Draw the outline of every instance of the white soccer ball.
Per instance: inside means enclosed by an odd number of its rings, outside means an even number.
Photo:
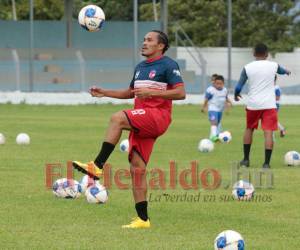
[[[24,133],[19,133],[16,138],[16,143],[19,145],[26,145],[30,144],[30,138],[28,134]]]
[[[300,154],[296,151],[290,151],[286,153],[284,157],[284,163],[289,166],[296,166],[300,165]]]
[[[84,176],[83,176],[81,180],[80,179],[79,183],[81,187],[81,193],[85,193],[88,187],[92,186],[96,184],[100,184],[101,183],[97,180],[95,180],[91,177],[87,175],[86,175]]]
[[[232,192],[233,197],[238,200],[250,200],[254,195],[255,190],[254,186],[250,183],[246,181],[242,180],[240,180],[234,184]]]
[[[87,5],[81,9],[78,15],[78,21],[81,26],[85,29],[92,32],[100,30],[102,28],[105,21],[105,15],[103,10],[99,7],[95,5]]]
[[[216,238],[214,242],[214,249],[217,250],[244,250],[245,248],[245,243],[243,238],[238,232],[231,230],[228,230],[221,232]]]
[[[88,203],[102,204],[105,203],[108,199],[108,193],[106,189],[103,185],[99,184],[94,184],[96,185],[91,186],[86,190],[85,195]]]
[[[121,141],[120,146],[120,151],[123,152],[128,152],[129,150],[129,140],[127,139],[125,139]]]
[[[231,133],[228,131],[223,131],[225,132],[221,132],[218,137],[221,142],[224,143],[229,143],[232,139]]]
[[[209,152],[213,151],[214,147],[214,145],[212,141],[208,139],[203,139],[199,142],[198,146],[198,150],[201,152]]]
[[[60,198],[74,199],[79,197],[81,193],[81,186],[76,180],[64,178],[63,178],[56,180],[53,184],[52,188],[54,195]]]
[[[0,134],[0,145],[1,145],[5,144],[6,140],[4,135],[1,133]]]

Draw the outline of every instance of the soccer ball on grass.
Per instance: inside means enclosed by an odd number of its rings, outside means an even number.
[[[218,136],[219,140],[223,143],[229,143],[232,139],[231,133],[228,131],[223,131],[225,132],[221,132]]]
[[[221,232],[216,238],[214,242],[214,249],[217,250],[244,250],[245,248],[245,243],[243,238],[238,232],[231,230],[228,230]]]
[[[248,182],[243,180],[240,180],[234,184],[232,192],[233,197],[238,200],[249,200],[253,198],[255,190],[253,185],[252,184]]]
[[[103,185],[99,184],[94,184],[96,185],[91,186],[86,190],[85,195],[88,202],[89,203],[102,204],[106,202],[107,202],[108,198],[108,193],[106,189]]]
[[[81,193],[81,186],[76,180],[64,178],[62,178],[57,180],[53,183],[53,184],[52,188],[53,192],[56,197],[70,199],[74,199],[79,197]]]
[[[289,166],[296,166],[300,165],[300,154],[296,151],[290,151],[286,153],[284,157],[284,163]]]
[[[199,142],[198,146],[198,150],[201,152],[209,152],[213,151],[214,147],[214,145],[212,141],[208,139],[203,139]]]

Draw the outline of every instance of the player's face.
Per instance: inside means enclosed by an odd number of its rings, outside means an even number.
[[[153,58],[162,54],[162,49],[163,51],[164,45],[158,42],[158,34],[155,32],[148,32],[144,38],[143,45],[141,50],[141,54],[146,57],[149,58]]]
[[[220,91],[224,86],[224,82],[221,80],[215,80],[214,84],[215,88],[219,89]]]

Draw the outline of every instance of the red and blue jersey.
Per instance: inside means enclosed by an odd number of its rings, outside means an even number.
[[[180,70],[178,65],[175,61],[170,58],[166,56],[161,56],[156,58],[148,60],[143,61],[137,65],[135,69],[133,78],[130,84],[130,87],[135,89],[138,88],[148,88],[160,90],[164,91],[175,87],[181,85],[183,85],[183,81],[181,77]],[[150,97],[148,98],[135,98],[134,109],[155,108],[162,109],[168,111],[171,115],[172,105],[172,100],[169,100],[157,97]]]

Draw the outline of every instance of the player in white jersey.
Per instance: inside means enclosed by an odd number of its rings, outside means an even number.
[[[286,70],[275,62],[267,60],[268,54],[268,47],[264,44],[257,44],[254,49],[254,56],[256,60],[246,65],[243,69],[238,83],[235,89],[235,101],[239,101],[241,97],[240,93],[245,83],[248,82],[249,89],[248,94],[248,101],[246,109],[246,114],[247,126],[244,135],[244,158],[240,163],[241,166],[249,167],[250,163],[249,158],[250,151],[254,129],[257,129],[259,121],[261,121],[261,126],[264,131],[265,145],[265,160],[263,164],[263,168],[270,168],[270,162],[273,146],[273,131],[277,130],[278,122],[276,109],[275,92],[274,81],[276,73],[289,75],[290,71]]]
[[[214,141],[215,143],[218,139],[218,135],[221,131],[222,130],[221,123],[222,116],[225,105],[227,103],[231,106],[231,102],[228,97],[228,92],[226,88],[224,86],[224,80],[223,76],[219,75],[215,77],[215,80],[212,85],[207,88],[205,95],[205,100],[202,108],[201,111],[204,112],[208,106],[208,117],[211,124],[210,135],[210,140]]]
[[[277,74],[275,77],[275,88],[276,104],[276,108],[278,114],[280,107],[281,90],[280,87],[276,84],[277,80]],[[286,133],[286,130],[284,126],[278,121],[278,127],[280,131],[280,137],[284,137]]]

